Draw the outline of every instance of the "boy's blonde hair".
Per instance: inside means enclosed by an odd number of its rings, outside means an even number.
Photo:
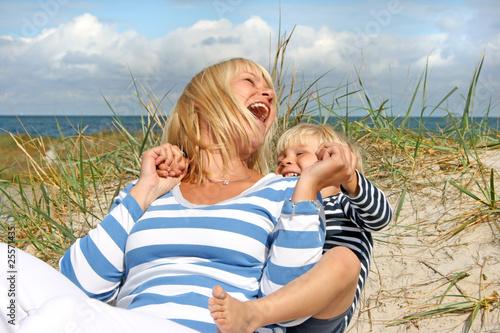
[[[307,144],[307,140],[312,137],[317,139],[318,143],[320,144],[324,142],[333,142],[349,146],[352,151],[358,158],[357,167],[356,167],[359,172],[364,173],[363,159],[360,147],[353,141],[348,139],[344,134],[334,130],[328,125],[321,125],[306,123],[302,123],[286,130],[278,140],[276,150],[277,155],[281,154],[284,151],[294,146]]]
[[[210,163],[206,150],[216,150],[220,152],[223,161],[222,172],[226,172],[230,158],[239,155],[237,138],[241,139],[244,145],[251,146],[251,141],[247,133],[249,125],[256,134],[258,129],[254,121],[254,116],[239,100],[235,95],[230,85],[232,79],[243,71],[249,71],[264,78],[269,88],[274,89],[272,80],[268,72],[261,66],[249,60],[241,58],[234,58],[216,64],[206,68],[193,77],[186,86],[168,118],[162,137],[162,141],[181,147],[190,159],[188,174],[183,178],[189,182],[199,184],[211,177],[203,167],[202,161]],[[267,174],[269,171],[267,162],[272,158],[271,141],[275,125],[267,135],[263,145],[248,158],[248,167],[263,174]],[[200,129],[200,116],[207,122],[211,143],[203,139]],[[274,98],[271,103],[277,111],[277,105]]]

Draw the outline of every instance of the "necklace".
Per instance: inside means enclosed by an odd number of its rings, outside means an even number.
[[[206,178],[209,180],[213,182],[222,182],[222,184],[226,186],[229,185],[230,182],[234,182],[241,181],[248,179],[253,176],[254,172],[254,170],[252,170],[252,173],[248,176],[244,178],[232,180],[218,179]]]

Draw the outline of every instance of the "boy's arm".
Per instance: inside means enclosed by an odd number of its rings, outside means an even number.
[[[346,216],[365,230],[375,231],[384,228],[390,221],[392,217],[392,209],[385,196],[385,194],[364,177],[361,173],[356,170],[357,160],[357,156],[353,153],[349,147],[337,143],[325,142],[319,146],[317,153],[319,164],[333,159],[336,163],[330,163],[331,181],[331,185],[340,185],[340,188],[344,195],[340,198],[350,203],[344,205]],[[307,170],[316,165],[314,165],[306,169]]]
[[[393,211],[383,191],[380,190],[360,173],[356,171],[357,175],[357,186],[359,190],[357,194],[353,196],[349,191],[341,185],[341,190],[344,195],[340,199],[346,201],[350,204],[343,204],[344,212],[348,218],[355,222],[361,227],[366,230],[373,231],[377,231],[382,229],[388,225],[392,218]]]

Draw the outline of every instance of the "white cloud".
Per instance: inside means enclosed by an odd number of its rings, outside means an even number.
[[[268,66],[270,46],[275,47],[277,36],[268,23],[258,16],[253,16],[238,25],[226,19],[214,21],[199,21],[190,27],[176,29],[157,39],[149,39],[133,30],[119,32],[90,14],[85,14],[55,28],[46,29],[31,38],[0,36],[0,60],[4,69],[0,73],[0,97],[18,113],[97,113],[110,112],[100,94],[113,101],[124,114],[137,112],[138,106],[129,86],[131,82],[130,72],[144,83],[149,84],[157,94],[162,95],[176,85],[170,97],[174,99],[190,77],[207,65],[228,57],[242,56]],[[316,29],[303,25],[297,25],[285,56],[291,68],[298,69],[305,79],[311,81],[328,71],[334,71],[323,80],[324,85],[337,86],[345,74],[355,77],[355,69],[361,70],[363,79],[369,80],[383,98],[390,98],[408,89],[407,84],[420,75],[428,60],[432,73],[430,79],[438,94],[444,95],[453,88],[453,83],[469,84],[472,73],[484,47],[484,40],[474,40],[470,34],[464,34],[459,21],[441,21],[447,32],[405,36],[373,28],[355,31],[335,31],[326,26]],[[486,61],[489,76],[484,86],[491,90],[498,86],[500,54],[500,33],[490,35]],[[0,114],[10,114],[4,106],[0,106]],[[402,81],[406,84],[393,84]]]

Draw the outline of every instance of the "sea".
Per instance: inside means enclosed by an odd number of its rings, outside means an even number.
[[[44,136],[57,137],[74,135],[81,133],[88,135],[106,131],[116,131],[116,126],[117,118],[114,116],[0,116],[0,135],[4,133],[23,134],[28,134],[33,137]],[[450,127],[451,123],[449,118],[437,117],[429,117],[422,120],[426,132],[440,132]],[[119,119],[125,128],[132,133],[139,133],[142,129],[143,118],[140,116],[120,116]],[[479,117],[474,117],[468,121],[480,124],[487,124],[495,132],[500,132],[500,117],[489,117],[486,119]],[[417,129],[420,123],[420,119],[416,117],[410,119],[406,122],[405,127],[411,129]],[[334,125],[339,121],[330,116],[329,123]],[[394,121],[397,127],[401,125],[402,119],[398,118]],[[349,117],[350,121],[360,120],[363,117]]]
[[[4,133],[23,134],[28,134],[33,137],[45,136],[50,137],[63,137],[76,135],[82,133],[87,135],[110,131],[116,131],[117,118],[114,116],[0,116],[0,135]],[[138,116],[119,116],[119,122],[132,133],[136,133],[142,131],[142,117]]]

